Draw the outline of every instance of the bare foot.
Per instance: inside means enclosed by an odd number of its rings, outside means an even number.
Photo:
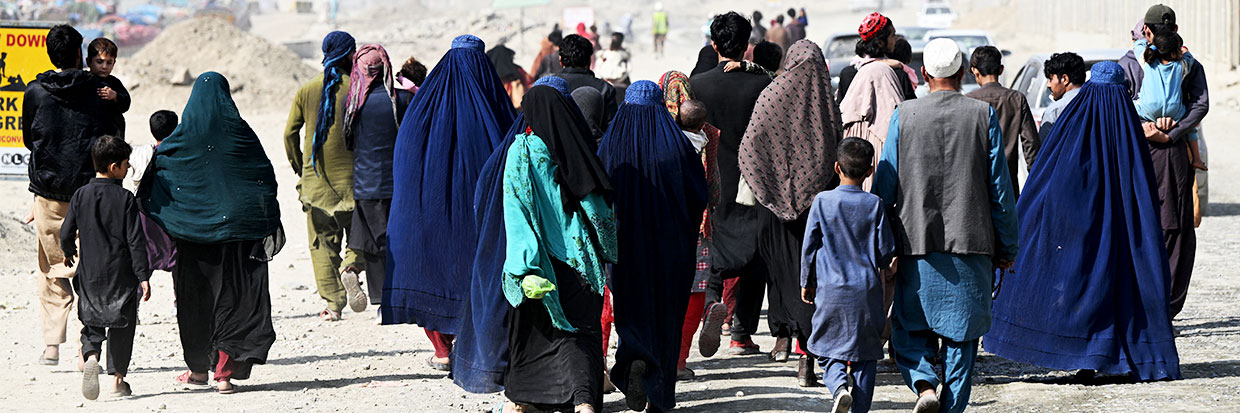
[[[59,360],[59,345],[47,345],[43,353],[43,358],[51,360]]]
[[[450,362],[450,358],[448,357],[433,357],[432,360],[434,363],[441,364],[449,364]]]
[[[237,390],[236,386],[232,385],[229,379],[217,380],[217,392],[220,394],[231,394],[236,392]]]

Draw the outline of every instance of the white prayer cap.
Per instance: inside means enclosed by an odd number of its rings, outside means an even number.
[[[923,62],[926,72],[931,76],[935,78],[946,78],[955,75],[961,68],[963,57],[958,44],[953,40],[949,38],[938,38],[931,41],[924,46],[923,53]]]

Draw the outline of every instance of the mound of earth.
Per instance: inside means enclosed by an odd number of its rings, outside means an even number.
[[[319,73],[287,48],[248,33],[218,19],[206,18],[195,18],[178,23],[167,28],[156,38],[130,57],[117,65],[117,70],[125,81],[143,88],[185,87],[199,74],[209,71],[219,72],[228,79],[239,105],[253,107],[287,107],[298,87]]]

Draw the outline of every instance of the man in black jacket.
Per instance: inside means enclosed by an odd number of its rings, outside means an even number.
[[[562,78],[567,82],[570,92],[582,87],[592,87],[602,92],[604,102],[603,129],[606,130],[618,109],[619,105],[616,88],[606,81],[597,77],[593,71],[589,69],[594,51],[592,43],[584,37],[574,34],[564,38],[560,45],[559,56],[560,62],[564,68],[557,76]]]
[[[759,95],[772,81],[769,75],[738,71],[724,72],[726,62],[742,60],[752,29],[745,18],[734,12],[716,16],[711,23],[711,42],[719,57],[719,64],[711,70],[694,75],[690,81],[696,99],[702,101],[708,109],[707,122],[720,130],[717,158],[720,199],[710,212],[714,229],[711,243],[712,279],[707,301],[719,302],[723,278],[739,278],[734,313],[735,320],[730,320],[732,341],[728,353],[734,355],[756,354],[760,351],[751,338],[758,326],[766,283],[767,266],[758,250],[758,235],[764,227],[765,217],[758,208],[743,205],[736,202],[740,177],[738,157],[739,147]],[[718,347],[718,325],[703,326],[703,337],[714,338],[708,342],[700,338],[699,346],[707,349],[702,354],[713,354]]]
[[[59,345],[66,341],[66,322],[73,300],[69,278],[73,277],[73,269],[67,267],[58,240],[69,201],[77,189],[88,183],[95,174],[89,151],[96,138],[119,132],[97,91],[102,86],[95,76],[82,70],[82,35],[69,25],[59,25],[50,29],[46,41],[48,56],[57,69],[40,74],[27,86],[22,103],[22,129],[24,144],[31,152],[29,167],[29,189],[35,196],[30,219],[36,224],[39,272],[38,279],[43,333],[46,347],[38,362],[44,365],[57,365],[59,360]]]

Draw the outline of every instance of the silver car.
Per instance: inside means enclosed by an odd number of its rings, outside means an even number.
[[[1050,58],[1050,54],[1039,54],[1031,57],[1021,68],[1011,83],[1010,88],[1025,94],[1034,118],[1040,128],[1042,115],[1045,109],[1053,100],[1047,85],[1047,80],[1043,72],[1043,63]],[[1086,64],[1090,66],[1101,61],[1118,61],[1130,49],[1098,49],[1074,52],[1082,57]],[[1207,214],[1208,200],[1208,171],[1197,170],[1196,176],[1200,206],[1203,215]],[[1199,139],[1198,143],[1203,162],[1208,165],[1209,158],[1207,141],[1204,133],[1199,125],[1198,130]]]

